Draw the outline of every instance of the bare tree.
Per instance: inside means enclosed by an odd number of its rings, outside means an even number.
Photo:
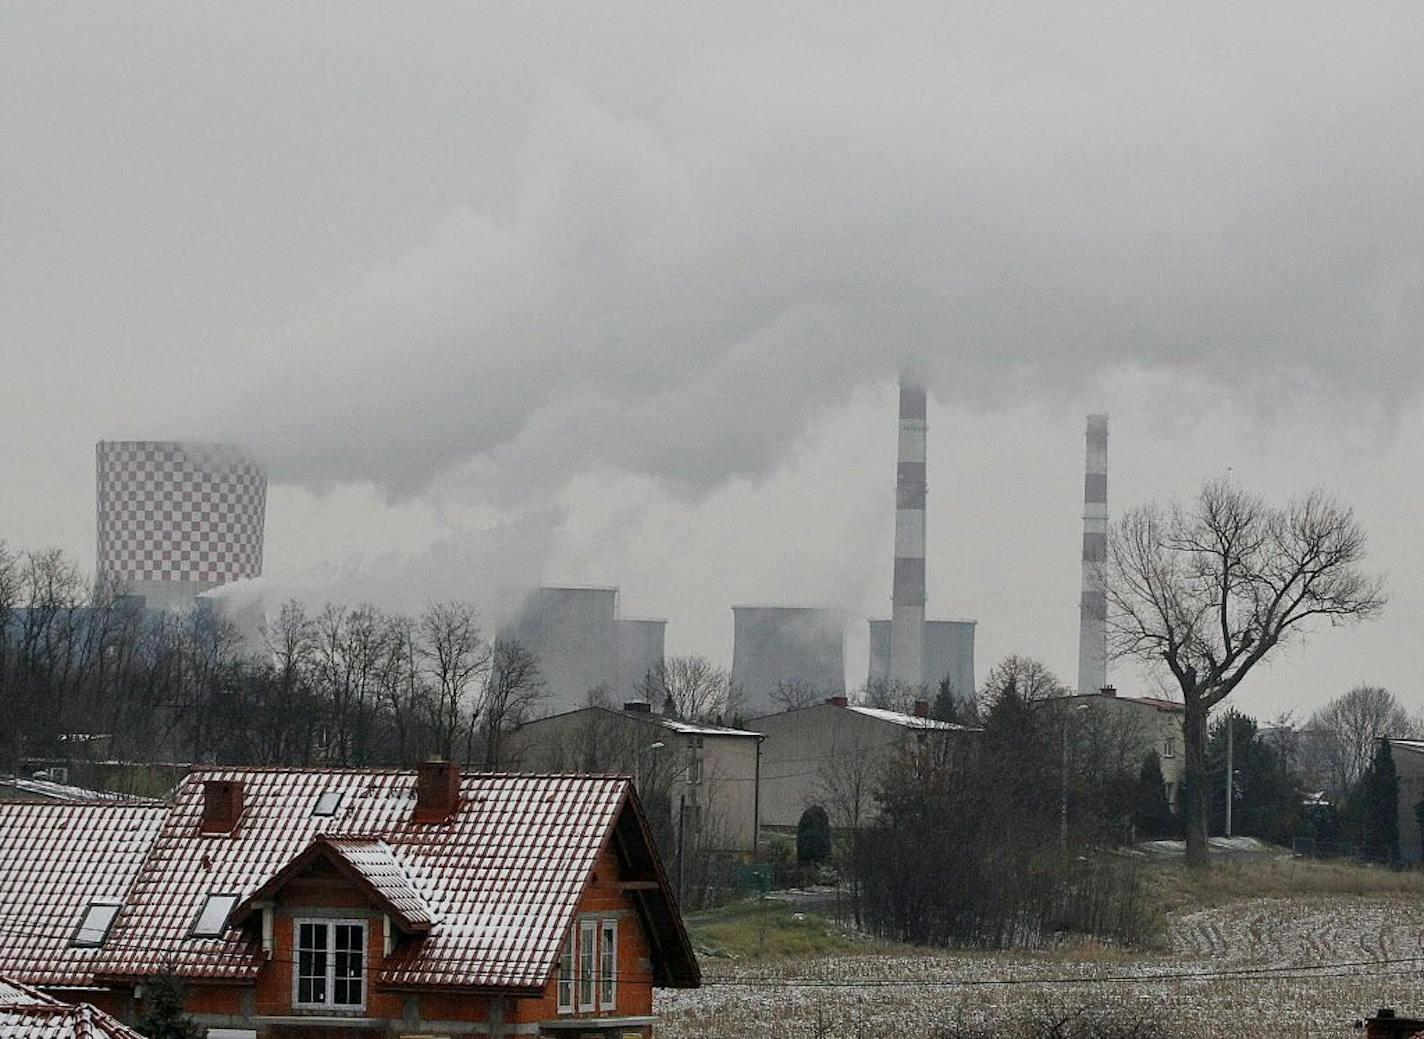
[[[862,687],[857,697],[858,701],[869,707],[907,714],[912,713],[917,700],[922,699],[924,695],[923,687],[902,682],[885,680],[870,680]]]
[[[471,702],[473,693],[478,690],[490,664],[490,650],[481,633],[474,608],[466,603],[431,603],[419,618],[419,651],[430,686],[429,712],[436,753],[452,761],[462,733],[466,735],[466,757],[470,755],[475,723],[479,714],[479,705]]]
[[[1070,695],[1071,691],[1045,664],[1031,657],[1012,654],[993,666],[982,684],[979,705],[986,710],[1005,693],[1011,691],[1017,694],[1020,699],[1029,704]]]
[[[502,752],[503,735],[508,729],[521,723],[542,697],[546,695],[546,688],[534,654],[517,641],[510,639],[497,639],[494,644],[481,725],[484,745],[483,768],[494,770],[505,766]]]
[[[1180,688],[1184,702],[1185,800],[1188,863],[1199,866],[1207,863],[1208,811],[1206,749],[1208,711],[1232,693],[1250,671],[1273,648],[1318,618],[1335,625],[1374,617],[1385,603],[1382,579],[1362,573],[1358,565],[1365,555],[1365,534],[1351,511],[1318,491],[1279,509],[1225,481],[1212,481],[1186,506],[1143,506],[1129,511],[1110,530],[1108,557],[1101,570],[1107,591],[1109,632],[1114,655],[1135,657],[1167,669]]]
[[[1370,763],[1375,751],[1377,736],[1407,737],[1413,734],[1413,726],[1406,710],[1396,697],[1385,688],[1366,685],[1359,685],[1336,698],[1313,714],[1308,724],[1310,749],[1319,774],[1323,775],[1332,794],[1341,797],[1351,790]]]
[[[802,679],[791,679],[778,682],[770,697],[771,703],[784,711],[801,709],[821,703],[826,697],[824,690]]]
[[[729,673],[703,656],[670,656],[649,672],[639,691],[655,709],[670,699],[677,717],[705,721],[733,714],[739,705]]]

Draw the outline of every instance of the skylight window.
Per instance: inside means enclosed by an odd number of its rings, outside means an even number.
[[[229,915],[239,900],[239,896],[234,894],[210,894],[206,898],[191,933],[193,937],[220,937],[224,932]]]
[[[77,947],[98,947],[102,945],[121,907],[121,902],[116,899],[97,899],[90,903],[70,944]]]
[[[340,806],[343,796],[341,791],[327,791],[320,795],[313,810],[312,815],[318,817],[330,817],[335,815]]]

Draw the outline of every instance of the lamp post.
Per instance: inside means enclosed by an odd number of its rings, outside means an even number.
[[[664,747],[664,743],[659,740],[644,747],[638,747],[635,758],[635,789],[641,798],[642,793],[643,771],[643,760],[645,753],[651,752],[655,753]]]
[[[1060,848],[1066,854],[1068,842],[1068,730],[1072,713],[1080,713],[1089,709],[1089,704],[1076,704],[1071,712],[1067,711],[1063,712],[1062,739],[1061,787],[1060,796]]]

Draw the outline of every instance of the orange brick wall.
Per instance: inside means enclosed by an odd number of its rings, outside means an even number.
[[[257,1015],[291,1015],[295,953],[295,920],[311,909],[348,910],[351,918],[367,920],[367,987],[365,1017],[403,1020],[407,993],[382,991],[369,986],[369,979],[382,967],[384,936],[381,916],[339,874],[322,872],[295,879],[282,891],[273,922],[273,956],[260,971],[255,986],[190,983],[187,1006],[190,1013],[241,1016],[247,1002]],[[618,920],[619,972],[615,1010],[570,1015],[581,1018],[644,1016],[652,1014],[649,942],[638,917],[633,896],[619,888],[620,872],[616,856],[608,849],[597,860],[594,878],[580,903],[579,917],[603,918],[606,913]],[[419,1016],[424,1021],[486,1021],[490,1003],[486,997],[448,993],[417,993]],[[511,1000],[505,1005],[508,1023],[531,1023],[557,1017],[557,968],[540,997]]]
[[[610,913],[618,913],[618,960],[619,982],[616,989],[617,1010],[559,1015],[557,1008],[557,968],[540,998],[519,1000],[509,1019],[514,1022],[527,1023],[564,1016],[583,1018],[644,1016],[652,1014],[652,990],[649,965],[650,947],[637,914],[632,895],[619,889],[620,872],[616,857],[611,850],[605,849],[595,865],[595,878],[586,891],[579,907],[579,917]]]

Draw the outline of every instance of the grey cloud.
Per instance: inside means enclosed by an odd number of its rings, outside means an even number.
[[[1054,41],[979,28],[971,46],[943,36],[887,37],[836,50],[788,41],[710,49],[682,39],[685,66],[642,83],[650,100],[631,114],[600,103],[597,77],[547,84],[513,159],[515,192],[499,207],[472,196],[421,242],[267,338],[260,376],[241,386],[225,432],[252,431],[282,477],[309,483],[372,478],[400,497],[461,468],[485,474],[492,492],[544,491],[593,464],[654,476],[694,496],[733,476],[764,476],[819,408],[910,363],[925,371],[940,398],[981,401],[1057,392],[1121,364],[1201,373],[1263,405],[1308,385],[1361,399],[1411,399],[1419,390],[1423,202],[1416,173],[1424,161],[1410,89],[1420,84],[1406,41],[1422,42],[1420,14],[1297,17],[1285,6],[1245,15],[1221,5],[1216,23],[1198,7],[1150,18],[1102,7]]]

